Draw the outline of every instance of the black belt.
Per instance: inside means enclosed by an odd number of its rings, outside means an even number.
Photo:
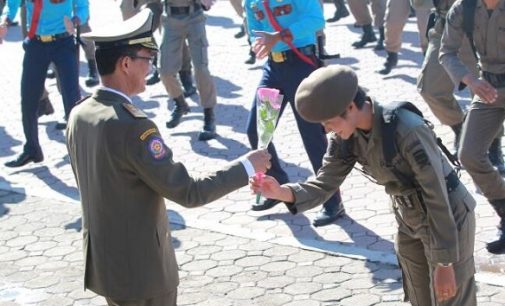
[[[496,88],[505,87],[505,73],[497,74],[485,71],[482,71],[482,75],[484,79],[490,83],[490,84]]]
[[[288,51],[276,52],[270,52],[269,57],[270,60],[277,63],[281,63],[285,61],[291,60],[299,57],[291,50],[286,50]],[[315,55],[315,46],[313,45],[308,45],[303,47],[297,48],[302,54],[309,56]]]
[[[71,36],[71,34],[67,32],[65,32],[61,33],[52,35],[35,35],[34,38],[35,39],[45,43],[50,42],[57,41],[55,40],[66,38]]]
[[[423,209],[426,211],[424,207],[424,203],[422,199],[422,194],[420,190],[416,190],[418,191],[409,195],[393,195],[395,205],[403,206],[403,207],[411,209],[415,207],[415,199],[412,197],[418,197]],[[454,191],[459,186],[460,182],[459,178],[456,172],[452,170],[452,172],[448,174],[445,178],[447,192],[450,193]]]
[[[170,15],[188,15],[192,12],[191,9],[192,8],[193,8],[193,12],[196,12],[202,9],[202,8],[201,4],[197,3],[196,3],[191,6],[179,7],[167,6],[167,13],[168,11]]]

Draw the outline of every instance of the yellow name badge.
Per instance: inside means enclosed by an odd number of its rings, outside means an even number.
[[[283,53],[279,52],[271,52],[271,57],[273,61],[279,63],[284,62],[285,59]]]

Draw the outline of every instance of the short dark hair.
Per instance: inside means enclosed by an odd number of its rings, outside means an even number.
[[[370,99],[369,98],[366,94],[366,93],[362,87],[358,86],[358,88],[352,103],[354,103],[358,109],[362,109],[366,101]],[[347,114],[347,110],[340,115],[340,117],[345,118]]]
[[[131,46],[124,46],[112,48],[97,48],[95,52],[95,57],[99,73],[101,76],[108,75],[114,73],[117,61],[121,58],[127,56],[133,56],[137,54],[143,47],[140,45],[133,45]]]

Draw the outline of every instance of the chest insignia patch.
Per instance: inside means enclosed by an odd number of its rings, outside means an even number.
[[[274,16],[278,16],[289,15],[292,11],[292,6],[289,4],[285,4],[287,5],[278,6],[274,8],[273,12]]]
[[[152,157],[156,160],[160,160],[164,158],[167,154],[167,150],[166,150],[162,139],[158,137],[151,137],[148,142],[147,146],[150,153]]]

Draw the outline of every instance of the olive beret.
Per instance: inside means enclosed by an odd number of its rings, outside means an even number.
[[[350,67],[341,65],[332,65],[317,69],[301,82],[297,90],[295,97],[295,105],[298,112],[302,118],[309,122],[320,123],[343,113],[348,105],[352,102],[358,90],[358,82],[356,74]]]

